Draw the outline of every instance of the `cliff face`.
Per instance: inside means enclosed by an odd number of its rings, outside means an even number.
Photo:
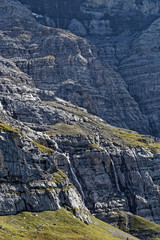
[[[121,62],[119,69],[123,77],[128,85],[128,89],[131,94],[138,103],[141,110],[143,114],[147,115],[154,135],[159,137],[159,119],[158,121],[160,115],[158,101],[159,103],[159,93],[160,89],[159,74],[159,43],[160,45],[159,36],[159,28],[160,20],[159,18],[151,24],[149,28],[141,33],[139,37],[135,37],[132,43],[129,56]]]
[[[0,214],[2,215],[15,214],[24,211],[33,211],[58,210],[62,206],[67,206],[75,210],[75,215],[83,221],[89,223],[90,219],[89,214],[77,190],[69,180],[65,174],[58,170],[55,159],[66,159],[65,155],[57,152],[53,153],[55,148],[53,144],[52,150],[34,142],[34,141],[15,130],[9,127],[5,124],[1,122],[0,146],[1,144],[0,153],[0,180],[1,184],[0,191]]]
[[[9,118],[1,109],[1,117],[3,120],[0,124],[1,131],[0,136],[0,158],[1,162],[0,175],[0,192],[1,206],[0,211],[2,215],[14,214],[23,211],[35,211],[56,210],[63,206],[67,207],[72,209],[75,215],[83,221],[90,223],[90,218],[87,209],[95,216],[104,221],[120,226],[124,230],[144,239],[148,239],[160,236],[158,230],[153,230],[150,232],[148,224],[146,230],[136,228],[137,221],[132,214],[137,214],[159,224],[159,206],[160,198],[159,183],[160,185],[159,165],[160,157],[158,152],[160,151],[159,142],[154,142],[153,138],[146,137],[133,132],[118,129],[107,124],[101,119],[89,114],[85,111],[59,99],[54,101],[42,103],[49,107],[51,113],[55,111],[60,120],[55,125],[43,125],[43,131],[33,131],[39,123],[31,125]],[[12,127],[6,125],[3,121],[8,122]],[[139,148],[134,146],[139,144]]]
[[[149,120],[148,131],[156,136],[160,136],[159,127],[159,107],[157,107],[159,90],[159,69],[158,71],[159,57],[159,38],[158,34],[159,30],[159,15],[160,5],[159,1],[150,1],[146,0],[142,1],[133,0],[125,1],[98,1],[94,0],[82,1],[75,1],[72,3],[69,1],[37,1],[21,0],[21,2],[29,5],[34,13],[42,15],[35,15],[37,20],[47,25],[68,29],[75,34],[80,36],[85,37],[95,44],[98,49],[98,56],[105,66],[109,63],[120,75],[128,86],[125,86],[136,103],[141,113],[135,113],[137,116],[143,118],[142,122],[144,123],[144,118]],[[97,114],[108,122],[117,126],[120,126],[113,118],[113,113],[112,116],[112,120],[106,117],[106,113],[98,108],[97,112],[93,111],[92,113]],[[132,126],[127,126],[126,122],[121,126],[144,132],[140,125],[139,129],[136,128],[137,123],[132,122]],[[122,123],[127,116],[126,113],[124,113]],[[60,93],[61,97],[65,98],[65,94]],[[120,102],[119,106],[123,105],[121,101],[117,101]],[[105,103],[102,109],[106,109]],[[147,127],[147,123],[145,119],[145,124]],[[61,11],[61,9],[65,9],[65,11]],[[122,83],[122,79],[120,79],[121,85]],[[127,98],[124,102],[128,102]],[[101,106],[100,102],[97,106]],[[115,112],[119,111],[117,108]]]
[[[139,215],[155,222],[159,223],[159,180],[159,154],[155,153],[155,154],[142,148],[127,147],[127,142],[126,144],[115,141],[110,136],[110,130],[114,136],[114,129],[100,124],[96,124],[96,126],[91,127],[92,121],[88,121],[87,127],[93,134],[92,136],[90,132],[90,140],[85,137],[76,137],[66,136],[67,134],[63,134],[63,137],[58,137],[57,142],[60,148],[64,151],[69,151],[70,159],[83,190],[76,183],[71,173],[69,174],[85,200],[86,205],[95,216],[105,221],[114,223],[114,212],[119,209],[121,211],[131,212],[134,214]],[[66,163],[59,162],[59,168],[66,172]],[[55,136],[56,131],[51,131],[50,134]],[[103,132],[101,129],[102,125],[104,127]],[[134,136],[134,133],[131,137],[131,140]],[[98,128],[95,131],[94,127]]]
[[[1,115],[3,120],[0,124],[1,131],[0,136],[0,155],[1,165],[0,172],[1,180],[0,191],[1,207],[0,209],[1,215],[14,214],[25,210],[32,211],[56,210],[63,206],[72,208],[76,216],[86,222],[91,222],[87,210],[88,208],[95,217],[112,224],[117,224],[121,226],[123,217],[126,222],[127,217],[123,215],[127,212],[138,215],[154,222],[159,223],[159,211],[160,193],[159,189],[160,179],[160,169],[159,142],[155,143],[153,139],[131,132],[118,129],[107,124],[100,119],[94,116],[89,114],[85,111],[59,99],[53,102],[44,102],[50,106],[50,111],[56,112],[61,115],[61,121],[53,125],[43,125],[43,132],[39,131],[34,131],[19,121],[10,119],[2,110]],[[149,239],[154,236],[159,238],[159,232],[147,232],[130,229],[132,215],[128,215],[128,220],[122,230],[129,232],[138,237],[143,236],[143,239]],[[12,128],[2,122],[9,122]],[[134,146],[139,144],[139,148]]]
[[[96,46],[88,40],[75,35],[65,30],[40,25],[36,20],[31,11],[17,1],[3,0],[0,6],[0,50],[1,54],[0,61],[0,166],[0,215],[13,214],[26,210],[33,211],[56,210],[63,206],[71,208],[75,215],[85,222],[90,222],[88,208],[96,217],[113,224],[120,224],[119,212],[131,212],[127,219],[131,219],[136,214],[160,224],[159,214],[160,210],[160,170],[159,157],[160,147],[159,140],[152,137],[140,135],[135,132],[119,129],[108,124],[103,120],[118,126],[137,130],[141,132],[150,133],[150,127],[157,124],[158,113],[147,115],[151,110],[149,96],[156,90],[152,88],[148,94],[148,104],[145,109],[140,101],[146,101],[146,95],[141,93],[141,99],[138,98],[142,89],[135,80],[138,90],[134,89],[129,79],[131,69],[140,78],[136,69],[136,64],[132,65],[135,59],[143,66],[140,60],[139,48],[145,59],[145,36],[153,35],[156,24],[158,20],[133,41],[131,50],[124,51],[124,45],[117,42],[117,54],[124,52],[124,58],[121,62],[114,53],[112,65],[120,74],[111,68],[107,63],[103,50],[110,45],[115,47],[110,38],[104,46],[98,44],[105,40],[102,36],[96,39],[97,50]],[[128,44],[131,39],[131,34],[126,34],[124,39]],[[94,2],[84,3],[80,6],[81,12],[88,5]],[[95,42],[95,33],[87,37]],[[147,78],[143,77],[142,82],[146,83],[145,90],[147,92]],[[88,113],[86,109],[92,113],[101,116],[104,120]],[[150,236],[159,237],[159,230]],[[152,52],[152,48],[147,47],[148,55]],[[144,232],[143,239],[148,239],[148,234]],[[144,67],[143,72],[149,74],[149,70]],[[155,110],[152,100],[152,114]],[[158,38],[154,45],[158,46]],[[98,1],[94,6],[100,6]],[[78,6],[83,3],[77,1]],[[121,39],[119,35],[114,39]],[[154,124],[150,125],[154,119]]]
[[[110,34],[112,30],[117,32],[121,32],[125,28],[134,26],[134,30],[136,29],[140,29],[146,25],[146,18],[148,22],[159,16],[159,7],[160,5],[158,0],[154,1],[142,0],[128,0],[120,0],[116,1],[112,0],[107,1],[107,0],[102,1],[96,0],[79,0],[72,2],[69,0],[64,1],[64,0],[59,1],[53,0],[42,1],[34,0],[36,1],[26,0],[21,0],[22,3],[31,6],[33,12],[40,15],[39,18],[46,21],[48,20],[48,24],[54,23],[51,20],[49,23],[49,18],[53,20],[55,25],[62,28],[67,28],[70,23],[73,24],[73,19],[77,19],[78,21],[82,22],[83,26],[87,31],[91,33],[94,28],[99,27],[103,30],[108,28]],[[103,34],[106,32],[102,31],[98,34]],[[94,25],[98,22],[98,26]],[[111,26],[110,31],[109,28],[110,24]],[[124,25],[120,25],[121,22]]]
[[[65,31],[38,25],[35,20],[30,11],[22,7],[22,13],[18,6],[13,7],[17,3],[11,2],[6,11],[4,4],[7,4],[2,2],[1,7],[2,16],[1,30],[3,31],[2,36],[1,56],[8,59],[5,61],[12,61],[12,68],[19,68],[19,74],[23,74],[24,78],[32,82],[33,85],[42,90],[52,90],[54,94],[79,106],[84,107],[91,113],[98,115],[104,119],[109,123],[121,127],[133,129],[145,133],[150,133],[148,120],[140,111],[138,106],[127,90],[124,82],[120,75],[114,71],[107,65],[103,66],[102,62],[98,58],[95,46],[86,40]],[[7,105],[4,102],[4,108],[14,114],[14,118],[20,117],[25,114],[19,110],[20,102],[17,107],[13,104]],[[13,73],[9,71],[3,74],[9,76]],[[8,21],[7,25],[2,23]],[[7,64],[2,60],[3,65]],[[31,109],[33,106],[29,106]],[[31,121],[26,119],[26,121]]]

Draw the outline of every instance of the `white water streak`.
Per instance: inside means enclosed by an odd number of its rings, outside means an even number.
[[[83,202],[85,198],[85,197],[82,187],[75,173],[72,165],[70,161],[69,155],[66,154],[66,156],[70,169],[71,172],[73,177],[79,188],[82,198]]]
[[[118,177],[116,172],[114,163],[112,159],[111,160],[112,165],[115,178],[115,180],[117,188],[118,191],[121,192],[118,181]]]
[[[118,181],[118,178],[115,167],[113,160],[110,158],[113,170],[115,179],[116,185],[118,191],[121,192]],[[99,148],[100,148],[106,152],[108,156],[108,153],[106,149],[100,146],[100,139],[98,135],[98,143],[97,143]]]

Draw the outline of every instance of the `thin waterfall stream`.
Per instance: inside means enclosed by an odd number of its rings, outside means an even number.
[[[110,158],[112,166],[115,179],[116,186],[118,191],[121,192],[118,181],[118,178],[115,167],[113,160]],[[105,151],[103,152],[106,152],[108,154],[107,150],[103,147],[100,145],[100,139],[98,135],[98,140],[97,144],[100,149],[101,147],[101,149]]]
[[[117,188],[118,191],[121,192],[118,181],[118,177],[116,172],[114,163],[112,159],[111,158],[111,162],[113,169],[114,175]]]
[[[70,161],[69,154],[66,154],[67,161],[69,165],[70,170],[74,179],[77,184],[81,194],[82,198],[83,202],[85,198],[85,197],[82,187],[74,171],[74,169]]]

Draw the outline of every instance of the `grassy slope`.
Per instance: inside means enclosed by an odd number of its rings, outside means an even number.
[[[127,212],[119,211],[115,214],[117,214],[117,220],[120,219],[118,227],[123,231],[129,230],[129,231],[132,235],[134,232],[134,234],[138,233],[140,235],[141,233],[142,237],[144,235],[149,235],[151,236],[152,234],[158,236],[160,236],[160,225],[154,223],[148,220],[136,215],[128,214]]]
[[[128,147],[142,147],[147,148],[153,152],[160,152],[160,140],[155,141],[154,137],[150,136],[142,135],[130,130],[121,129],[121,128],[114,127],[100,120],[101,119],[84,111],[79,108],[76,108],[74,105],[68,106],[59,103],[53,102],[43,102],[46,104],[51,106],[74,114],[84,119],[84,122],[79,123],[79,122],[71,124],[64,124],[63,122],[50,126],[50,130],[46,132],[51,135],[51,134],[55,135],[58,134],[71,135],[73,136],[78,135],[82,135],[86,137],[94,138],[95,134],[93,125],[94,126],[96,127],[96,132],[98,131],[103,139],[105,140],[103,141],[111,142],[111,141],[115,142],[125,149]],[[87,122],[86,120],[87,117]]]
[[[160,225],[154,223],[150,221],[139,216],[134,215],[130,217],[130,230],[133,231],[131,230],[135,231],[136,230],[141,231],[145,229],[147,231],[153,233],[151,232],[158,233],[160,234]]]
[[[134,216],[130,217],[130,233],[133,234],[137,233],[138,232],[139,237],[141,234],[141,238],[144,239],[143,235],[144,236],[147,236],[145,235],[152,236],[156,236],[158,237],[153,237],[149,239],[152,240],[160,240],[160,225],[154,223],[145,219],[140,217],[141,216],[132,215]]]
[[[61,240],[80,240],[84,239],[89,240],[107,240],[130,239],[138,239],[124,233],[117,229],[112,227],[105,223],[93,218],[93,224],[87,225],[83,223],[79,220],[74,217],[71,213],[64,209],[55,211],[51,212],[51,211],[39,213],[35,213],[25,212],[12,216],[0,216],[0,225],[2,225],[0,232],[0,239],[9,240],[21,240],[19,239],[28,240],[34,239],[41,240],[56,240],[54,239]]]
[[[18,130],[13,128],[0,120],[0,131],[6,131],[18,133]]]
[[[2,121],[0,119],[0,132],[3,131],[9,132],[13,132],[13,133],[22,135],[22,134],[19,130],[8,125]],[[31,141],[29,138],[28,140],[30,141],[35,145],[37,146],[39,150],[43,153],[51,154],[55,151],[54,150],[49,148],[34,141]],[[28,137],[26,136],[25,136],[26,138]]]
[[[74,106],[67,106],[54,102],[43,102],[46,104],[74,114],[88,120],[80,123],[79,122],[70,124],[66,124],[62,122],[51,126],[49,126],[50,130],[45,132],[49,134],[49,135],[54,134],[52,135],[60,134],[76,136],[77,135],[81,135],[87,138],[89,136],[90,139],[94,138],[95,134],[94,129],[95,126],[96,132],[98,131],[105,142],[114,142],[118,144],[125,149],[128,147],[142,147],[147,148],[153,152],[160,152],[160,140],[155,141],[153,137],[151,136],[142,135],[132,131],[118,128],[112,126],[104,122],[99,120],[99,118],[84,111],[79,108],[77,108],[73,105]],[[0,130],[14,132],[19,134],[18,129],[13,128],[6,124],[0,120]],[[54,151],[53,150],[33,141],[32,142],[38,147],[40,151],[50,154]]]

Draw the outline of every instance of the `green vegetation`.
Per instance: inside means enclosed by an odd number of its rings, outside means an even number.
[[[159,233],[160,235],[160,225],[158,225],[150,221],[139,216],[133,215],[132,214],[129,218],[130,230],[132,231],[136,231],[138,230],[140,232],[144,230],[145,230],[151,233],[153,232],[154,233]]]
[[[154,223],[148,220],[136,215],[129,214],[125,212],[121,211],[117,211],[115,218],[117,219],[118,225],[119,228],[124,231],[129,230],[129,231],[131,234],[135,233],[147,235],[147,234],[149,235],[154,234],[154,236],[158,235],[159,237],[160,233],[160,225]]]
[[[47,56],[35,58],[35,60],[43,60],[41,61],[50,60],[55,61],[55,57],[52,55],[47,55]]]
[[[66,174],[62,172],[62,171],[58,169],[57,171],[52,174],[52,181],[56,183],[62,183],[65,179],[66,181],[67,177]]]
[[[18,133],[18,130],[13,128],[0,120],[0,132],[1,130],[6,131]]]
[[[53,128],[51,130],[46,132],[47,134],[52,135],[57,134],[61,134],[68,135],[68,134],[73,136],[77,135],[81,135],[86,136],[85,132],[84,132],[78,124],[74,123],[71,125],[63,123],[58,123],[52,126],[49,127]]]
[[[99,151],[102,151],[102,147],[101,149],[96,143],[92,144],[89,144],[88,147],[90,149],[95,149]]]
[[[44,102],[44,103],[53,107],[55,107],[66,111],[70,113],[74,113],[74,114],[79,116],[82,117],[82,116],[85,117],[93,117],[93,115],[87,113],[86,111],[80,110],[80,108],[75,106],[71,104],[68,106],[55,102],[42,101]]]
[[[54,150],[49,148],[34,141],[31,142],[34,143],[42,153],[52,154],[54,151]]]
[[[120,145],[122,149],[127,149],[127,147],[142,147],[147,148],[153,152],[160,152],[160,141],[154,141],[154,138],[150,136],[142,135],[132,131],[118,128],[112,126],[104,122],[99,120],[99,118],[88,113],[78,108],[73,105],[69,106],[64,105],[54,102],[43,102],[51,106],[62,109],[65,111],[72,113],[82,118],[88,118],[87,122],[75,123],[74,121],[72,124],[58,123],[52,126],[49,126],[50,130],[45,132],[51,135],[57,134],[62,135],[70,135],[74,136],[81,135],[87,138],[94,139],[95,131],[98,131],[103,141],[108,142],[114,142]],[[38,148],[43,153],[51,154],[55,151],[34,141],[32,141]],[[0,130],[13,132],[20,133],[19,131],[6,124],[0,120]],[[91,144],[87,147],[90,149],[94,149],[101,150],[95,142],[91,140]],[[93,127],[96,126],[96,128]]]
[[[29,240],[33,239],[40,240],[84,240],[82,239],[91,240],[110,240],[127,239],[128,235],[121,237],[124,233],[94,218],[93,219],[93,224],[87,225],[83,223],[79,220],[73,217],[72,213],[64,209],[54,211],[49,211],[40,213],[36,213],[24,212],[13,216],[0,216],[0,225],[2,226],[0,230],[0,239],[9,240]]]
[[[153,139],[153,137],[139,134],[135,132],[133,132],[129,130],[124,130],[116,128],[114,130],[115,135],[116,134],[118,135],[123,142],[125,144],[129,146],[140,147],[148,148],[149,149],[153,152],[159,152],[160,150],[160,141],[156,142]]]
[[[5,131],[12,132],[19,134],[22,134],[17,130],[19,129],[15,129],[5,123],[0,120],[0,132],[1,130]],[[34,141],[31,142],[34,143],[42,153],[52,154],[54,151],[54,150],[49,148]]]
[[[66,181],[67,177],[65,173],[64,173],[59,169],[57,169],[57,171],[51,174],[51,176],[50,180],[45,180],[47,179],[42,180],[38,180],[32,181],[29,182],[30,185],[33,185],[33,187],[38,184],[43,183],[47,183],[45,184],[53,182],[57,184],[60,183],[64,183],[62,182]],[[43,190],[47,189],[45,188],[46,189],[41,189]],[[66,187],[68,187],[67,185]]]
[[[51,134],[55,134],[74,135],[72,136],[79,134],[91,139],[94,139],[95,133],[99,132],[99,134],[103,140],[105,142],[109,142],[107,143],[113,142],[119,145],[122,149],[126,149],[129,147],[142,147],[147,148],[153,152],[160,152],[160,139],[159,141],[155,141],[153,137],[151,136],[142,135],[130,130],[127,130],[114,127],[102,121],[97,117],[82,110],[71,104],[69,106],[54,102],[43,102],[46,104],[54,107],[68,112],[76,115],[80,117],[84,120],[84,122],[76,123],[71,124],[73,125],[69,125],[62,123],[58,123],[50,127],[54,129],[52,131],[52,129],[46,133]],[[92,140],[91,147],[93,146],[93,148],[98,149],[96,145]]]

